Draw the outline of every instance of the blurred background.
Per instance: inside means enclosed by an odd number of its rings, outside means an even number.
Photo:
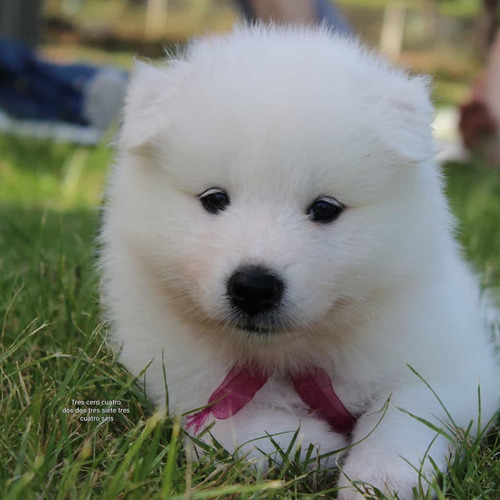
[[[73,62],[77,60],[118,64],[128,68],[131,62],[130,53],[136,53],[152,57],[162,56],[164,44],[183,42],[192,36],[214,31],[225,32],[241,17],[236,3],[230,0],[0,0],[0,36],[18,36],[32,44],[38,43],[38,49],[43,56],[62,62]],[[442,93],[444,102],[457,102],[464,98],[466,86],[477,72],[480,60],[484,58],[488,34],[486,4],[481,0],[337,0],[337,4],[357,35],[370,44],[392,54],[395,58],[411,65],[415,70],[427,72],[438,76],[438,87],[445,87]]]
[[[209,32],[226,32],[241,18],[236,1],[227,0],[2,0],[0,33],[4,36],[14,34],[16,30],[30,43],[38,43],[42,54],[61,61],[88,60],[96,62],[111,62],[129,66],[131,52],[153,57],[162,55],[164,44],[183,42],[193,36]],[[477,67],[477,59],[484,57],[485,44],[488,34],[485,30],[486,3],[481,0],[337,0],[337,5],[356,33],[369,44],[392,52],[396,58],[411,64],[416,70],[437,73],[452,84],[469,80]],[[24,9],[20,19],[17,13]],[[453,95],[460,97],[458,89]],[[8,19],[11,10],[12,19]]]

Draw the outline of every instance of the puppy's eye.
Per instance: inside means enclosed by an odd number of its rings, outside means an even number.
[[[307,213],[312,221],[320,223],[328,223],[332,222],[338,218],[344,209],[344,205],[331,196],[322,196],[314,201],[307,211]]]
[[[207,212],[214,214],[218,212],[222,211],[229,205],[230,201],[228,196],[226,192],[220,189],[216,188],[210,188],[198,196],[203,207]]]

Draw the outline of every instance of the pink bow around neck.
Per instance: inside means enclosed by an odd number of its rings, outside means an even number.
[[[252,367],[234,365],[219,387],[212,393],[205,408],[186,418],[186,429],[193,428],[195,435],[201,429],[210,415],[220,420],[227,419],[234,415],[246,405],[264,385],[270,376],[270,372],[266,374]],[[316,367],[311,370],[290,375],[291,380],[298,395],[311,411],[327,422],[335,431],[345,434],[351,432],[355,424],[355,419],[345,407],[334,391],[330,377],[324,370]]]

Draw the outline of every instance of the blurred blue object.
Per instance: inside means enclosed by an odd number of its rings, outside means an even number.
[[[314,0],[318,21],[323,23],[337,31],[346,35],[352,35],[353,33],[350,25],[340,13],[334,4],[327,0]]]
[[[318,24],[323,23],[334,30],[346,35],[350,35],[353,33],[351,27],[338,10],[334,3],[328,0],[312,0],[315,9],[317,22]],[[253,22],[257,21],[258,19],[252,7],[250,0],[235,0],[242,12],[244,16],[248,21]]]
[[[23,119],[50,121],[60,121],[83,125],[90,125],[104,130],[116,117],[125,94],[127,74],[123,71],[114,68],[98,67],[85,64],[76,64],[62,65],[50,63],[42,60],[30,48],[14,40],[0,39],[0,107],[12,117]]]

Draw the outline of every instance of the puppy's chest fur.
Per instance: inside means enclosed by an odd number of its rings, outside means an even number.
[[[257,393],[252,401],[252,405],[259,407],[286,411],[297,416],[305,416],[310,414],[310,411],[299,396],[291,381],[290,376],[286,374],[273,374],[269,379],[261,390]],[[345,381],[342,378],[333,376],[332,381],[333,388],[342,403],[353,416],[361,415],[375,397],[374,393],[371,394],[366,391],[366,388],[362,388],[354,383]]]

